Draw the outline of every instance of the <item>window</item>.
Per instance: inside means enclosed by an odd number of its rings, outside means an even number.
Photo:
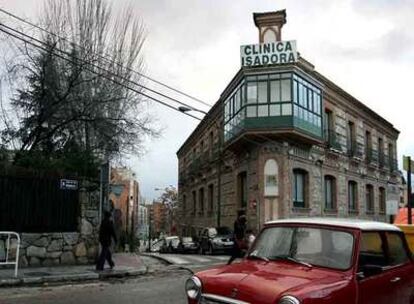
[[[401,236],[399,233],[393,233],[387,232],[386,235],[388,245],[389,255],[389,265],[392,266],[400,265],[405,263],[409,261],[409,258]]]
[[[199,212],[200,214],[204,214],[204,188],[200,188],[202,189],[199,189]]]
[[[256,241],[252,250],[258,256],[265,257],[271,260],[279,260],[285,258],[293,258],[311,264],[325,267],[345,270],[351,267],[354,241],[353,234],[337,230],[294,226],[290,227],[277,226],[264,229]]]
[[[348,155],[350,156],[354,156],[356,152],[356,142],[355,131],[355,127],[354,123],[350,121],[349,123],[348,121],[348,139],[347,143],[348,149]]]
[[[197,207],[196,209],[197,202],[196,191],[192,191],[193,204],[193,208],[192,213],[195,214],[196,214]]]
[[[209,211],[212,212],[214,208],[214,185],[212,184],[211,183],[208,187],[208,201]]]
[[[385,249],[385,245],[380,233],[378,232],[363,232],[361,235],[360,245],[359,260],[359,272],[364,265],[387,266],[386,260]]]
[[[325,176],[324,181],[325,205],[325,209],[329,210],[333,210],[336,209],[336,182],[335,177],[327,175],[329,176]]]
[[[348,184],[348,207],[349,211],[353,212],[357,211],[357,199],[358,195],[357,188],[357,183],[354,181],[349,181]]]
[[[293,174],[293,185],[292,189],[293,193],[292,192],[293,202],[293,207],[300,208],[305,208],[306,206],[306,188],[307,176],[307,172],[301,169],[294,169]]]
[[[209,145],[210,149],[213,149],[214,140],[214,136],[213,131],[210,131],[209,136]]]
[[[327,109],[325,109],[324,116],[324,131],[325,141],[330,144],[332,142],[332,138],[334,134],[333,125],[333,116],[331,111]]]
[[[257,83],[255,82],[249,82],[247,85],[247,104],[253,104],[257,103]]]
[[[280,82],[279,80],[275,80],[270,82],[270,102],[272,103],[281,101],[281,95]]]
[[[381,187],[379,189],[379,209],[380,213],[385,213],[386,205],[386,195],[385,188]]]
[[[373,186],[368,184],[367,186],[366,184],[366,206],[367,212],[371,212],[370,213],[374,212],[374,191]]]
[[[384,166],[384,145],[383,140],[382,138],[378,138],[378,150],[379,162],[379,166],[382,167]]]
[[[372,160],[372,150],[371,133],[368,131],[366,131],[365,134],[365,142],[366,160],[367,162],[371,162]]]
[[[388,157],[389,167],[392,172],[394,169],[394,149],[392,144],[390,142],[388,145]]]
[[[239,205],[241,208],[245,208],[247,205],[247,173],[245,172],[241,172],[238,176],[238,191]]]

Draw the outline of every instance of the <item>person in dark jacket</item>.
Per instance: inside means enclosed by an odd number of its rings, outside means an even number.
[[[245,246],[245,238],[247,222],[245,214],[246,213],[242,210],[238,212],[238,218],[235,220],[234,225],[234,242],[232,250],[231,256],[227,264],[231,264],[236,258],[240,258],[244,255],[243,254],[242,248],[243,250]]]
[[[111,213],[105,210],[104,214],[104,218],[101,223],[99,233],[99,241],[102,247],[100,255],[97,263],[96,270],[103,270],[104,268],[105,261],[109,261],[107,262],[112,270],[115,265],[113,261],[111,252],[110,248],[112,241],[112,237],[116,244],[117,240],[113,223],[111,219]]]

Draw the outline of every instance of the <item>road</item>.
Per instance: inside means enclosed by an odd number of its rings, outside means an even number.
[[[186,303],[186,299],[184,291],[184,286],[186,279],[192,274],[187,270],[180,268],[182,267],[194,271],[198,271],[210,268],[219,263],[222,264],[227,257],[187,255],[166,255],[173,261],[175,258],[175,265],[166,266],[157,261],[152,258],[146,258],[146,264],[153,263],[149,266],[153,273],[136,279],[120,280],[73,285],[24,288],[20,288],[0,289],[0,304],[96,304],[113,304],[146,303],[150,304],[182,303]]]

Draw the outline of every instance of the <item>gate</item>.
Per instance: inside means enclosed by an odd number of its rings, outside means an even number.
[[[12,231],[32,233],[55,232],[72,232],[77,230],[78,218],[80,213],[79,198],[79,192],[77,187],[62,187],[60,177],[0,175],[0,231]]]

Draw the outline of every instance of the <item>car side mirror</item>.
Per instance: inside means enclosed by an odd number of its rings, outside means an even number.
[[[357,274],[359,279],[361,279],[372,276],[380,274],[383,272],[383,267],[378,265],[372,265],[368,264],[367,265],[363,265],[360,269],[361,271]]]

